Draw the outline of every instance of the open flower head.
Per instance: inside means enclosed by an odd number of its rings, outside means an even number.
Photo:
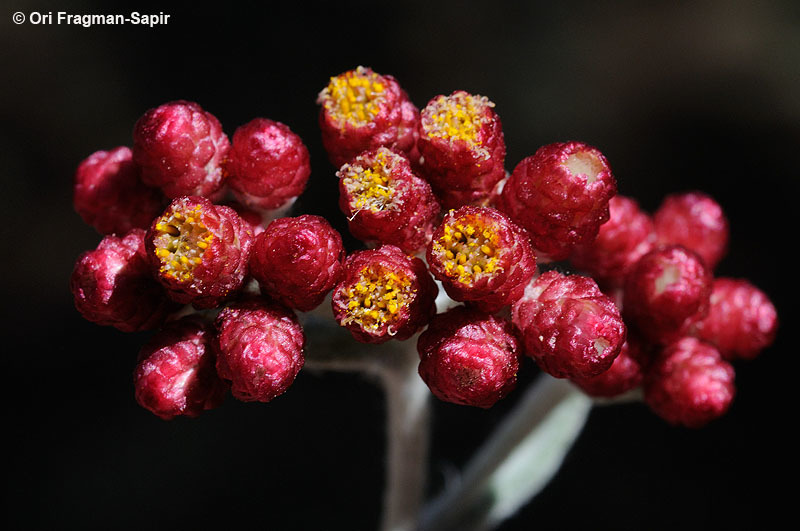
[[[345,262],[345,273],[343,281],[335,288],[332,301],[334,316],[341,326],[346,327],[356,340],[366,343],[380,343],[393,339],[403,340],[408,338],[428,323],[435,311],[435,300],[438,290],[421,259],[406,255],[397,246],[385,245],[377,249],[360,251],[349,256]]]
[[[173,299],[184,304],[190,303],[199,308],[209,308],[217,305],[226,297],[240,288],[245,276],[253,239],[252,230],[232,208],[214,204],[202,197],[188,196],[175,199],[161,216],[154,220],[145,241],[157,277],[166,288]]]
[[[349,230],[357,238],[367,243],[392,244],[411,254],[418,252],[428,244],[432,235],[434,222],[440,211],[440,206],[428,183],[413,172],[407,157],[382,147],[361,154],[339,169],[340,208],[347,217]]]
[[[449,212],[434,233],[427,255],[432,274],[441,281],[449,296],[458,301],[479,303],[486,311],[495,311],[519,298],[526,283],[536,271],[536,259],[525,232],[514,224],[502,213],[490,207],[478,207],[466,206]]]
[[[505,175],[504,163],[506,148],[500,120],[494,109],[495,104],[484,96],[471,94],[464,91],[456,91],[447,96],[440,95],[433,98],[421,112],[419,150],[423,157],[421,167],[424,175],[430,182],[446,208],[455,208],[468,204],[477,204],[489,197],[496,185]]]
[[[360,66],[329,79],[329,83],[319,94],[317,102],[321,107],[319,120],[323,143],[331,162],[338,168],[363,151],[383,146],[409,154],[415,153],[419,112],[395,79],[391,76],[378,74],[369,68]]]

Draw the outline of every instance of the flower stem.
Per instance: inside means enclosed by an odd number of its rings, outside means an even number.
[[[336,325],[330,312],[330,303],[325,302],[318,309],[300,316],[307,334],[306,357],[306,369],[314,371],[331,371],[358,372],[374,379],[383,388],[386,399],[386,474],[382,518],[380,529],[384,531],[412,531],[416,528],[426,486],[430,421],[430,392],[417,373],[419,359],[416,349],[417,335],[403,341],[392,341],[379,346],[362,344],[355,341],[346,330]]]
[[[536,383],[528,390],[508,416],[466,466],[461,481],[450,486],[425,509],[421,527],[424,531],[440,531],[448,529],[467,531],[490,530],[510,516],[545,487],[558,470],[564,458],[581,431],[592,407],[592,400],[579,391],[569,382],[542,375]]]
[[[430,420],[430,392],[417,373],[418,357],[415,350],[408,348],[403,357],[395,357],[383,373],[382,378],[387,403],[386,422],[387,452],[386,484],[381,529],[385,531],[413,531],[416,527],[426,485]]]

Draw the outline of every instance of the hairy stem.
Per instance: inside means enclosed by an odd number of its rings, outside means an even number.
[[[382,531],[413,531],[416,527],[426,485],[430,420],[430,392],[417,373],[418,357],[414,349],[406,349],[405,356],[394,358],[383,373],[382,379],[387,401],[386,423],[387,451],[386,488],[384,492],[384,507],[381,527]]]
[[[428,531],[440,531],[454,529],[465,531],[490,530],[513,514],[539,492],[552,479],[584,425],[592,406],[592,401],[568,382],[543,375],[529,390],[465,468],[461,482],[452,485],[429,505],[423,515],[421,529]]]
[[[383,388],[386,399],[386,472],[381,531],[413,531],[416,527],[426,485],[430,420],[430,392],[417,373],[419,359],[416,349],[417,335],[405,341],[393,341],[377,346],[357,343],[346,330],[336,325],[330,310],[330,304],[327,300],[317,309],[299,316],[307,333],[306,358],[306,369],[314,371],[333,371],[356,372],[372,377]]]

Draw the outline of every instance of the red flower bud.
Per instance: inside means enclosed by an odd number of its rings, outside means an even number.
[[[451,403],[488,408],[512,391],[516,385],[519,362],[519,344],[510,322],[471,308],[460,306],[435,316],[428,327],[419,337],[418,348],[420,357],[419,374],[437,398]]]
[[[612,287],[621,287],[630,269],[640,258],[655,246],[655,234],[652,218],[641,210],[634,199],[617,195],[609,200],[610,219],[600,226],[598,234],[594,240],[576,245],[570,259],[573,265],[589,274],[602,285]]]
[[[687,331],[689,326],[703,318],[707,314],[712,285],[712,276],[701,258],[695,253],[681,246],[674,245],[655,249],[642,257],[632,268],[627,277],[624,290],[624,313],[648,340],[663,344],[672,342]]]
[[[641,354],[637,352],[640,348],[639,343],[633,339],[630,333],[623,344],[619,354],[614,360],[609,369],[595,376],[587,378],[573,378],[572,381],[587,394],[594,397],[603,397],[610,398],[620,395],[637,387],[641,384],[643,377],[643,369],[641,361]]]
[[[158,189],[146,186],[140,179],[139,168],[133,163],[131,150],[126,147],[119,147],[109,151],[97,151],[80,163],[74,176],[73,201],[75,209],[84,221],[102,234],[124,234],[134,228],[146,229],[154,217],[163,209],[166,199]]]
[[[84,318],[96,324],[112,326],[124,332],[140,331],[158,327],[169,313],[178,309],[178,305],[168,299],[164,290],[152,277],[144,243],[144,229],[133,229],[123,237],[112,235],[105,236],[96,249],[82,254],[75,265],[70,280],[70,285],[75,305]]]
[[[686,337],[665,348],[648,369],[644,381],[644,395],[645,401],[655,413],[671,424],[682,425],[692,428],[698,428],[723,415],[729,407],[735,395],[734,379],[735,375],[733,367],[722,359],[719,353],[714,347],[695,338]]]
[[[293,218],[282,218],[275,220],[256,238],[250,260],[250,272],[259,283],[264,292],[288,306],[303,311],[315,309],[341,279],[345,254],[341,236],[324,218],[312,215],[304,215]]]
[[[706,318],[694,325],[692,335],[716,346],[725,359],[753,359],[765,348],[773,343],[778,325],[777,311],[767,295],[744,279],[716,278],[713,283],[709,312]]]
[[[236,129],[233,138],[233,142],[226,168],[230,174],[228,182],[235,196],[246,205],[267,209],[277,209],[301,194],[304,190],[311,172],[309,152],[299,136],[294,133],[284,124],[263,118],[257,118]]]
[[[170,198],[189,195],[217,198],[222,187],[223,173],[222,166],[230,148],[230,143],[216,117],[202,109],[197,103],[185,101],[174,101],[149,110],[134,125],[133,159],[141,168],[142,179],[147,185],[160,188]]]
[[[594,280],[588,277],[577,275],[565,275],[555,271],[548,271],[537,278],[526,287],[523,297],[512,305],[512,321],[521,333],[527,354],[535,359],[541,369],[557,378],[585,379],[595,376],[609,369],[619,353],[626,338],[626,327],[613,300],[601,292]]]
[[[534,248],[554,260],[566,260],[574,246],[582,242],[588,242],[595,238],[601,225],[609,219],[608,201],[616,194],[616,182],[606,159],[599,150],[581,142],[552,143],[542,147],[532,156],[525,158],[517,165],[503,188],[498,207],[529,232]]]
[[[681,245],[697,253],[704,261],[707,267],[713,270],[726,253],[729,235],[729,224],[721,206],[710,196],[698,191],[667,196],[653,217],[659,243],[664,245],[675,244]]]
[[[252,401],[267,402],[284,393],[293,382],[304,363],[303,349],[305,342],[303,330],[294,313],[281,305],[258,298],[249,298],[226,307],[217,315],[217,370],[220,377],[231,382],[231,390],[234,397],[242,401]]]
[[[215,367],[215,357],[213,347],[214,329],[195,314],[169,323],[150,340],[140,351],[134,379],[136,401],[142,406],[163,419],[168,420],[180,415],[194,417],[206,410],[215,408],[223,402],[228,386],[218,377]]]

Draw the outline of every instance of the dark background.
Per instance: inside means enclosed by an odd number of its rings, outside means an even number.
[[[300,2],[153,6],[142,0],[128,9],[118,4],[10,0],[0,11],[0,90],[3,254],[5,439],[4,528],[201,529],[240,526],[259,529],[374,529],[378,523],[383,475],[383,398],[370,382],[350,375],[301,373],[290,392],[269,404],[243,404],[233,400],[195,420],[161,421],[135,404],[131,377],[136,353],[149,334],[125,334],[84,321],[74,308],[67,284],[74,260],[101,239],[71,209],[71,178],[77,163],[94,151],[131,143],[132,124],[147,109],[174,99],[193,99],[219,118],[228,134],[257,115],[285,122],[304,139],[312,154],[312,179],[295,212],[323,214],[344,231],[343,217],[335,207],[335,178],[320,143],[315,98],[331,76],[361,64],[398,78],[420,108],[433,96],[462,89],[491,97],[504,124],[508,170],[545,143],[575,139],[595,145],[606,154],[618,179],[619,193],[637,198],[645,209],[654,210],[666,194],[700,188],[718,199],[731,219],[731,251],[716,273],[747,278],[773,297],[783,325],[775,345],[755,361],[736,364],[738,395],[728,415],[699,431],[668,427],[639,403],[596,409],[558,476],[539,497],[500,529],[765,529],[793,511],[797,446],[794,356],[795,257],[800,135],[800,4],[795,2],[529,3],[409,2],[317,5]],[[436,402],[432,437],[431,490],[461,466],[537,374],[526,362],[518,390],[489,412]],[[84,27],[13,25],[12,12],[59,11],[74,13],[166,12],[172,16],[164,27]]]

